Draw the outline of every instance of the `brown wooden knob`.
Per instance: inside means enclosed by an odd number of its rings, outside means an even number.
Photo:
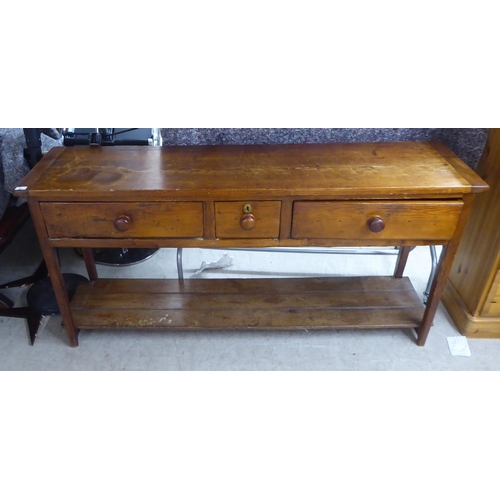
[[[240,221],[241,227],[242,229],[248,231],[254,229],[256,221],[254,215],[249,213],[250,214],[247,214],[243,215]]]
[[[120,232],[124,232],[128,230],[130,226],[130,217],[129,217],[125,215],[120,215],[122,216],[118,216],[114,222],[114,226],[116,230]]]
[[[381,217],[379,216],[373,216],[368,220],[367,224],[370,231],[374,233],[378,233],[382,232],[385,228],[385,223]]]

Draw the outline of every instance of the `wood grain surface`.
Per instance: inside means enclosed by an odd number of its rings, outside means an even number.
[[[407,278],[396,279],[391,277],[341,278],[193,280],[101,280],[84,284],[78,288],[71,305],[75,321],[79,328],[140,328],[167,330],[174,329],[186,330],[277,329],[329,329],[356,328],[409,328],[417,326],[422,319],[424,307]]]
[[[40,203],[49,237],[54,238],[70,237],[93,238],[154,238],[203,238],[203,206],[201,202],[179,202],[175,203]],[[123,231],[118,230],[115,225],[116,220],[125,216],[130,220],[129,227]]]
[[[215,210],[216,238],[279,238],[280,226],[281,202],[277,201],[252,201],[246,202],[215,202]],[[253,215],[255,222],[255,228],[248,230],[243,229],[241,222],[246,215]],[[251,213],[245,215],[244,208],[248,204],[251,208]]]
[[[491,189],[477,198],[474,203],[464,234],[451,270],[449,280],[473,317],[481,314],[495,277],[500,266],[500,129],[491,129],[486,147],[476,172],[490,185]]]
[[[430,143],[391,143],[321,144],[229,146],[149,147],[120,146],[77,148],[54,148],[52,154],[42,159],[23,181],[30,196],[54,201],[71,196],[73,200],[103,200],[104,193],[107,200],[135,200],[196,199],[225,201],[241,199],[241,191],[245,191],[245,198],[264,199],[268,197],[296,196],[353,198],[357,197],[382,198],[432,196],[451,197],[486,189],[485,183],[468,168],[466,180]]]
[[[294,205],[293,213],[292,238],[301,238],[312,239],[316,238],[363,239],[392,239],[396,238],[405,239],[439,239],[448,240],[453,236],[463,205],[462,201],[450,202],[426,202],[422,201],[402,202],[394,201],[389,203],[377,202],[315,202],[297,201]],[[368,221],[375,216],[379,217],[385,223],[385,228],[375,234],[368,226]]]
[[[27,197],[71,346],[77,346],[79,328],[138,328],[198,330],[263,329],[416,328],[418,345],[424,345],[441,297],[475,194],[489,189],[487,183],[444,146],[436,143],[371,143],[177,147],[139,147],[129,146],[54,148],[28,174],[15,194]],[[402,246],[394,277],[357,278],[228,280],[98,280],[91,248],[222,247],[257,248],[271,246],[384,246]],[[402,276],[410,245],[446,245],[425,309],[408,280]],[[91,282],[80,286],[71,305],[64,290],[64,280],[54,248],[70,246],[82,248]]]

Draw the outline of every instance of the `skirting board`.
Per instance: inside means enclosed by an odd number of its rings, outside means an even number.
[[[452,284],[448,280],[442,298],[442,302],[455,323],[461,334],[469,338],[500,338],[500,317],[475,317],[470,314],[466,306],[460,297]]]

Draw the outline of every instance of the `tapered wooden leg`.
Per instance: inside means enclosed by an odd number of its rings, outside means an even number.
[[[56,249],[51,248],[43,252],[49,273],[49,275],[65,328],[66,328],[71,347],[78,347],[78,330],[74,322],[70,307],[69,299],[66,290],[63,275],[58,261]]]
[[[444,290],[461,237],[474,199],[474,195],[468,195],[464,197],[464,204],[459,222],[456,230],[449,244],[443,248],[435,277],[430,290],[429,298],[428,298],[424,315],[421,325],[416,329],[418,346],[424,346],[436,312]]]
[[[442,295],[444,289],[454,256],[454,252],[450,252],[450,246],[448,246],[443,248],[437,273],[430,290],[429,298],[427,304],[422,323],[416,330],[418,336],[417,343],[418,346],[424,346]]]
[[[86,267],[89,278],[92,281],[96,281],[98,278],[98,276],[92,249],[90,248],[81,248],[83,257]]]
[[[43,255],[48,271],[62,318],[67,332],[70,344],[73,348],[78,346],[78,333],[79,331],[74,322],[70,307],[69,300],[65,287],[63,275],[61,270],[57,253],[55,248],[51,247],[49,239],[47,235],[45,226],[38,201],[32,198],[28,198],[28,203]]]
[[[402,278],[403,276],[404,270],[406,266],[409,254],[413,247],[405,246],[400,247],[396,264],[394,275],[395,278]]]

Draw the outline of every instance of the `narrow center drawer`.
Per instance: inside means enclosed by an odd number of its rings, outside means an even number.
[[[292,229],[292,238],[301,239],[339,239],[384,240],[389,239],[400,240],[404,239],[423,240],[449,240],[453,235],[458,222],[463,205],[463,201],[431,201],[345,202],[337,201],[325,202],[294,202]]]
[[[246,238],[278,238],[280,227],[281,201],[250,201],[232,202],[215,202],[216,238],[233,238],[237,239]]]
[[[41,207],[49,237],[54,238],[198,238],[203,237],[203,206],[201,202],[121,203],[41,203]]]

